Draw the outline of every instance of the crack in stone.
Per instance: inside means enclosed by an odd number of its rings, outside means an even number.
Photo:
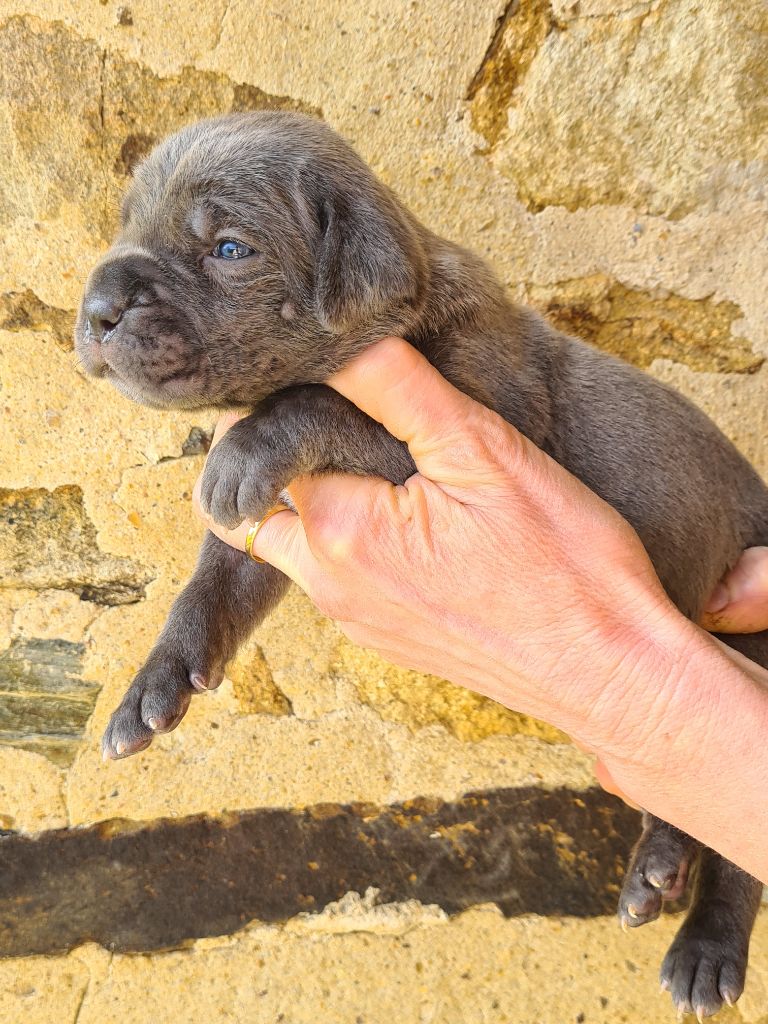
[[[215,51],[220,45],[224,29],[224,24],[231,10],[231,0],[227,0],[219,22],[217,35],[212,48]]]
[[[487,66],[495,57],[502,44],[504,32],[509,19],[519,8],[520,0],[509,0],[505,8],[497,19],[491,40],[469,85],[465,97],[469,102],[473,99],[483,84]]]
[[[19,292],[10,291],[0,295],[0,329],[16,332],[25,330],[50,332],[59,347],[68,352],[73,350],[74,311],[51,306],[43,301],[30,289]]]
[[[42,488],[0,489],[0,588],[43,590],[51,589],[74,591],[84,600],[107,605],[134,603],[144,599],[146,586],[154,578],[143,566],[128,558],[106,554],[98,548],[95,527],[85,513],[82,489],[75,485],[64,485],[52,491]]]
[[[565,30],[568,24],[561,24],[554,15],[551,0],[530,0],[523,6],[519,0],[511,0],[498,20],[491,42],[466,92],[466,100],[471,102],[472,127],[486,139],[486,147],[478,150],[481,155],[489,154],[499,140],[507,123],[507,111],[513,96],[520,85],[546,36],[554,30]]]

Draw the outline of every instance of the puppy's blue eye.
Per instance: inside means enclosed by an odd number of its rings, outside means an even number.
[[[233,239],[226,239],[221,241],[216,245],[211,254],[216,257],[228,260],[237,260],[254,254],[255,250],[244,243]]]

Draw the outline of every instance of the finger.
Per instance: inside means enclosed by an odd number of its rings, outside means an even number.
[[[712,594],[701,618],[701,625],[710,631],[729,633],[749,633],[768,629],[768,547],[754,547],[744,551],[736,565],[724,578]]]
[[[600,785],[605,791],[622,799],[627,805],[637,810],[642,809],[635,803],[618,787],[610,773],[603,763],[599,759],[595,762],[594,771],[597,780]]]
[[[455,388],[415,349],[402,339],[387,338],[367,349],[351,363],[328,380],[328,384],[385,427],[393,435],[407,444],[420,472],[439,483],[457,482],[477,484],[479,477],[488,476],[490,482],[495,479],[501,455],[517,456],[531,447],[525,438],[496,414]]]
[[[295,582],[306,592],[308,588],[308,578],[310,570],[316,567],[315,559],[309,547],[303,525],[300,516],[288,509],[270,516],[263,524],[258,531],[252,545],[253,554],[277,568]],[[243,549],[246,540],[243,536]]]
[[[241,419],[248,415],[249,412],[228,410],[220,415],[215,426],[210,448],[216,447],[215,446],[232,426]]]

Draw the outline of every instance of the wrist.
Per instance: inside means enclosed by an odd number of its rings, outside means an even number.
[[[713,791],[737,765],[747,763],[754,736],[763,734],[768,726],[768,709],[760,685],[734,661],[733,652],[675,611],[654,633],[654,644],[644,645],[628,682],[625,678],[622,702],[627,704],[626,712],[615,717],[607,729],[603,718],[591,744],[619,788],[638,804],[703,839],[703,835],[689,819],[693,794],[700,788],[705,792]]]

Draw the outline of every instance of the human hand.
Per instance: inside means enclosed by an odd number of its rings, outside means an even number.
[[[289,489],[300,515],[283,511],[268,520],[258,534],[254,551],[291,576],[324,612],[337,619],[351,640],[379,651],[391,661],[452,679],[524,712],[552,722],[584,741],[613,732],[628,707],[636,711],[635,736],[648,730],[649,717],[628,692],[641,669],[633,653],[649,650],[642,641],[668,614],[670,606],[638,537],[617,513],[497,415],[455,389],[407,343],[391,338],[368,350],[328,383],[408,444],[419,471],[401,488],[382,480],[347,477],[299,479]],[[221,538],[242,548],[248,526],[227,532],[208,523]],[[603,700],[603,688],[610,680],[616,700]],[[590,664],[592,684],[584,680],[583,664]],[[547,601],[530,600],[545,586]]]
[[[383,481],[339,477],[298,480],[290,488],[301,518],[287,511],[269,519],[257,537],[256,552],[289,574],[357,642],[376,649],[392,661],[453,679],[526,712],[562,725],[568,704],[557,682],[563,672],[546,652],[563,646],[563,633],[578,633],[581,626],[602,647],[605,630],[621,632],[617,618],[627,618],[622,605],[639,586],[645,609],[661,615],[665,598],[637,537],[617,514],[497,416],[459,393],[403,341],[389,340],[373,348],[329,382],[408,443],[420,470],[402,489]],[[768,623],[768,549],[753,549],[727,577],[727,595],[716,594],[717,629],[760,628],[760,613]],[[509,675],[500,689],[499,671],[517,668],[500,649],[508,632],[527,635],[524,649],[516,653],[524,664],[523,681],[509,691]],[[488,644],[488,623],[473,616],[469,608],[488,607],[500,602],[509,610],[497,615],[497,636]],[[229,532],[207,523],[224,540],[242,549],[249,523]],[[619,593],[601,577],[600,566],[615,565],[625,570]],[[547,601],[536,609],[529,597],[540,590],[542,578],[548,581]],[[219,420],[214,442],[238,419],[237,414],[227,414]],[[598,761],[597,776],[607,788],[616,790],[607,769]],[[498,565],[497,550],[511,551],[508,565]],[[537,671],[543,674],[537,686],[529,676]],[[520,551],[526,551],[526,565],[518,565]],[[552,691],[559,693],[558,707],[552,705]],[[579,649],[587,655],[582,633]]]

